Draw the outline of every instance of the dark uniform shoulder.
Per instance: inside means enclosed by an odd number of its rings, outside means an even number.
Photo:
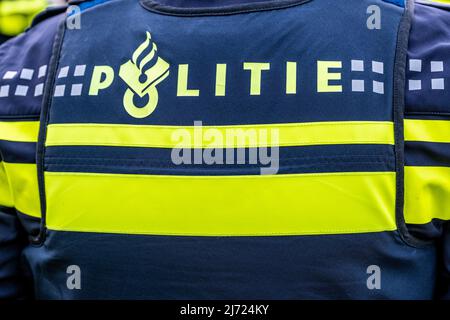
[[[409,58],[409,63],[407,71],[407,93],[406,97],[407,113],[421,114],[425,113],[434,114],[450,114],[450,82],[447,81],[450,77],[450,53],[448,49],[448,44],[450,40],[450,5],[427,1],[418,1],[415,6],[414,15],[410,37],[408,52]]]
[[[44,84],[51,55],[54,39],[60,22],[62,21],[66,7],[56,7],[47,9],[38,15],[34,20],[30,28],[20,35],[6,42],[0,46],[0,118],[17,118],[38,116],[40,113]]]
[[[55,6],[53,7],[49,7],[45,10],[38,14],[33,20],[32,24],[30,28],[32,28],[39,24],[39,23],[49,19],[57,15],[59,15],[67,11],[67,6]]]

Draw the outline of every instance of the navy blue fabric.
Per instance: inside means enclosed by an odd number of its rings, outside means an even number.
[[[256,3],[273,3],[280,2],[280,0],[206,0],[208,1],[202,0],[152,0],[151,2],[157,3],[166,6],[176,7],[183,8],[211,8],[224,7],[232,5],[238,5]]]
[[[48,65],[50,59],[54,36],[55,36],[57,25],[61,19],[61,15],[57,15],[41,22],[21,35],[6,42],[0,48],[0,86],[10,86],[10,94],[8,98],[4,97],[0,97],[0,119],[13,117],[24,118],[30,116],[35,117],[40,115],[42,96],[34,96],[36,86],[45,82],[45,77],[38,79],[38,70],[41,66]],[[19,74],[25,68],[35,71],[31,80],[23,79],[19,79]],[[17,85],[29,86],[26,96],[18,96],[14,94]],[[9,71],[15,71],[19,73],[14,79],[3,79],[4,75]]]
[[[450,244],[449,246],[450,240],[450,223],[447,223],[445,227],[442,243],[441,249],[443,253],[442,256],[442,261],[441,268],[442,270],[441,275],[442,275],[439,282],[442,289],[442,293],[439,296],[446,300],[450,300]]]
[[[421,59],[422,67],[421,72],[412,71],[407,68],[406,97],[406,108],[405,112],[408,118],[427,120],[443,120],[450,121],[450,7],[438,4],[425,4],[417,3],[415,7],[415,13],[412,25],[408,54],[409,59]],[[438,296],[450,299],[449,273],[450,267],[450,239],[449,235],[450,223],[446,221],[433,220],[432,222],[424,225],[409,225],[410,231],[418,237],[426,239],[441,239],[438,246],[439,250],[438,256],[439,260],[437,281],[439,288]],[[437,166],[446,167],[450,166],[450,145],[443,143],[413,142],[405,142],[405,164],[409,166]],[[432,79],[444,78],[445,90],[433,90],[431,86]],[[431,72],[431,61],[442,61],[445,69],[441,72]],[[421,90],[409,90],[408,80],[421,80]]]
[[[447,221],[439,219],[434,219],[430,222],[425,224],[408,224],[408,228],[410,232],[419,238],[427,240],[434,239],[432,240],[437,240],[441,239],[444,233],[444,229],[447,224]]]
[[[82,12],[88,9],[96,6],[106,2],[110,1],[112,0],[92,0],[88,1],[84,1],[84,2],[73,1],[74,6],[75,5],[76,5],[78,10],[69,12],[68,16],[72,16],[72,15],[76,14],[81,11]],[[72,3],[72,2],[70,3],[71,5]]]
[[[343,120],[392,120],[392,74],[396,40],[395,33],[402,11],[392,6],[384,21],[388,27],[372,38],[365,33],[344,34],[344,25],[325,22],[338,20],[339,10],[366,10],[368,2],[355,1],[351,3],[325,1],[316,1],[284,11],[256,13],[251,18],[262,21],[280,21],[263,38],[258,38],[259,31],[247,16],[206,17],[195,20],[149,14],[132,2],[105,3],[100,10],[87,10],[83,15],[85,27],[95,25],[101,30],[114,9],[132,15],[136,25],[117,27],[117,37],[101,42],[101,48],[95,48],[93,39],[83,37],[83,32],[66,31],[59,67],[87,64],[86,78],[90,79],[93,65],[113,65],[117,75],[118,66],[130,58],[128,47],[136,48],[143,28],[151,30],[161,56],[172,64],[187,63],[191,65],[191,84],[206,93],[197,97],[175,98],[175,79],[170,77],[159,86],[160,104],[149,119],[131,119],[119,105],[126,86],[117,82],[97,97],[54,97],[50,111],[50,123],[81,122],[188,125],[199,119],[208,125]],[[350,235],[290,237],[169,237],[60,232],[49,230],[43,247],[26,251],[41,298],[209,298],[432,298],[434,291],[435,248],[431,246],[420,249],[408,247],[395,232]],[[317,58],[344,61],[344,69],[350,70],[350,59],[374,59],[385,62],[385,95],[359,95],[345,91],[341,95],[325,94],[319,99],[315,91],[315,68],[306,68],[299,87],[305,91],[290,97],[285,95],[282,80],[268,76],[263,85],[261,97],[248,96],[248,78],[241,74],[242,61],[271,61],[271,71],[283,79],[283,67],[286,61],[300,61],[310,67]],[[49,148],[45,163],[47,169],[60,170],[66,167],[86,171],[87,167],[93,166],[127,170],[134,166],[111,156],[110,148],[95,148],[89,158],[73,157],[73,153],[84,148]],[[216,98],[213,93],[214,66],[218,62],[231,63],[229,78],[233,79],[226,97]],[[334,159],[334,168],[345,162],[349,171],[358,170],[355,159],[372,164],[376,163],[368,146],[361,146],[370,153],[363,156],[355,145],[346,149],[350,157],[344,160]],[[73,264],[79,265],[83,273],[83,291],[65,290],[66,268]],[[382,290],[372,291],[367,288],[367,268],[375,264],[386,271]],[[288,152],[325,153],[326,167],[330,170],[331,151],[339,147],[287,148]],[[337,7],[326,20],[316,22],[324,7]],[[355,15],[355,20],[349,19],[350,24],[365,24],[366,15]],[[319,157],[303,161],[320,171]],[[124,157],[139,154],[140,150],[121,148]],[[75,55],[72,49],[83,40],[87,48]],[[56,85],[70,85],[72,79],[56,79]],[[383,41],[383,47],[368,44],[367,40]],[[352,78],[344,76],[344,85],[349,89]],[[212,72],[194,70],[210,66]],[[167,32],[173,28],[180,29],[176,34]],[[150,161],[158,156],[149,153]],[[329,42],[320,41],[326,35]],[[93,159],[95,153],[103,159]],[[104,158],[115,161],[108,164]],[[201,23],[209,26],[200,28]]]
[[[418,112],[415,114],[408,113],[407,119],[427,120],[447,120],[449,119],[449,115],[444,114],[440,114],[436,113],[437,114],[430,113],[426,113],[426,111],[425,111],[422,113]]]
[[[106,147],[50,147],[46,150],[45,167],[46,171],[121,173],[177,175],[231,175],[260,174],[260,168],[263,167],[260,162],[256,164],[249,164],[250,149],[244,149],[246,164],[237,164],[237,157],[238,151],[234,150],[233,164],[185,164],[175,165],[171,159],[171,149],[150,148]],[[283,147],[279,149],[279,174],[296,173],[331,172],[348,172],[395,171],[393,146],[385,145],[332,145],[327,146],[291,147]],[[259,150],[253,148],[252,152],[259,152]],[[225,158],[227,151],[222,151]]]
[[[183,16],[195,16],[218,15],[226,15],[261,11],[281,9],[299,5],[314,0],[248,0],[250,1],[243,0],[239,1],[235,0],[214,1],[204,1],[203,2],[197,0],[184,2],[176,0],[172,1],[145,0],[141,0],[142,5],[148,10],[168,15]]]
[[[332,236],[239,238],[201,237],[155,237],[102,234],[68,233],[49,231],[46,243],[41,247],[28,245],[24,251],[25,263],[33,273],[36,291],[41,298],[266,298],[415,298],[450,297],[449,287],[450,269],[450,226],[437,221],[424,226],[408,226],[419,237],[441,239],[442,246],[431,245],[423,248],[411,248],[403,243],[396,232]],[[211,98],[213,93],[214,62],[205,50],[209,29],[225,42],[215,44],[219,60],[227,58],[227,49],[241,50],[242,54],[233,66],[229,77],[233,81],[227,88],[227,95],[232,101],[218,100],[205,112],[210,123],[239,123],[243,121],[321,121],[326,111],[336,120],[391,120],[391,110],[380,111],[379,106],[384,104],[382,97],[374,96],[373,104],[358,98],[343,110],[335,108],[342,103],[332,95],[325,97],[324,107],[310,106],[301,112],[302,118],[293,117],[294,110],[268,108],[269,103],[282,106],[298,102],[298,96],[280,98],[283,93],[282,61],[276,62],[283,54],[274,51],[272,45],[251,48],[251,36],[227,36],[225,29],[228,24],[222,21],[210,29],[207,20],[203,22],[205,27],[195,47],[174,49],[170,45],[178,32],[185,36],[181,45],[189,47],[192,25],[172,22],[170,29],[149,28],[163,17],[148,19],[147,28],[154,34],[162,57],[172,64],[191,63],[190,83],[205,92],[205,99]],[[28,234],[35,234],[40,221],[5,208],[0,208],[0,297],[23,297],[26,290],[20,265],[20,257]],[[7,70],[27,68],[36,69],[47,64],[58,18],[53,18],[40,23],[25,34],[0,47],[0,80]],[[443,10],[417,4],[409,52],[411,58],[448,60],[448,15]],[[73,121],[88,122],[131,121],[120,105],[102,95],[90,105],[86,105],[83,112],[67,107],[54,117],[55,122]],[[52,156],[83,157],[91,154],[93,158],[105,156],[121,159],[157,159],[164,155],[165,150],[147,154],[132,148],[47,148],[49,169],[61,170],[60,164],[52,164]],[[192,119],[198,120],[200,112],[187,102],[176,103],[173,76],[159,85],[160,91],[173,98],[158,105],[154,122],[192,125]],[[242,71],[242,60],[257,60],[272,62],[272,71],[263,74],[262,96],[250,103],[244,102],[250,109],[239,114],[230,112],[241,94],[248,94],[248,72]],[[448,111],[448,92],[406,91],[408,113],[439,112],[428,118],[442,119]],[[142,42],[142,30],[133,30],[133,36],[124,36],[125,30],[111,35],[113,43],[108,53],[114,52],[116,79],[111,91],[123,92],[126,87],[117,77],[118,66],[130,58],[130,50]],[[26,117],[40,114],[41,98],[29,96],[0,100],[0,117]],[[406,164],[425,165],[442,163],[442,152],[438,144],[407,143]],[[340,48],[347,47],[356,54],[353,58],[366,58],[357,55],[368,42],[363,33],[368,31],[358,27],[337,46],[322,40],[323,51],[329,50],[324,59],[335,59]],[[77,58],[78,50],[68,53],[64,60],[88,63],[86,79],[90,78],[93,64],[109,64],[109,58],[100,55],[93,36],[88,56]],[[90,35],[94,34],[97,24],[110,23],[109,4],[103,4],[100,11],[93,8],[84,12],[94,15],[85,20]],[[0,148],[8,159],[31,161],[31,145],[2,144]],[[382,290],[368,290],[366,286],[366,267],[374,263],[382,268]],[[67,267],[72,264],[81,265],[83,290],[66,290]],[[345,158],[345,152],[326,146],[285,152],[304,155],[327,156],[331,151]],[[354,155],[370,154],[391,157],[391,149],[357,146],[347,150]],[[313,44],[314,37],[305,29],[293,31],[276,28],[264,38],[269,40],[281,32],[295,32],[298,39]],[[299,74],[299,93],[314,88],[316,77],[310,72]],[[326,30],[327,23],[339,10],[327,10],[320,21]],[[299,58],[299,67],[308,71],[302,63],[306,56],[301,52],[285,58],[295,61]],[[104,100],[106,104],[100,104],[101,114],[93,114],[89,108]],[[195,58],[206,60],[204,65],[197,65],[196,60],[187,59],[191,51],[196,53]],[[307,15],[315,12],[309,4],[298,8]],[[331,39],[335,33],[323,30],[320,39]],[[378,46],[380,54],[389,49],[381,41]],[[79,47],[88,37],[80,37],[74,42]],[[129,21],[138,21],[143,18],[129,16]],[[159,108],[169,109],[164,118]],[[441,290],[434,295],[436,281]],[[277,19],[277,15],[271,12],[269,20]],[[350,79],[344,78],[344,85],[348,88]],[[141,124],[154,123],[148,120],[139,120]],[[408,73],[409,79],[416,79],[417,75]],[[244,17],[246,27],[252,21]],[[284,52],[292,46],[284,43]],[[432,156],[425,156],[422,151],[431,152]],[[336,0],[328,4],[335,9]],[[353,36],[362,40],[352,42]],[[272,72],[280,75],[272,79]],[[343,70],[350,69],[344,62]],[[422,80],[429,81],[425,73]],[[237,29],[247,29],[237,24]],[[85,89],[90,83],[85,79]],[[282,35],[280,43],[287,39]],[[172,76],[177,69],[171,68]],[[130,42],[123,46],[124,39]],[[239,41],[232,46],[236,37]],[[346,60],[350,57],[337,57]]]
[[[395,232],[346,235],[276,237],[175,237],[78,233],[49,231],[45,246],[38,248],[27,248],[25,254],[33,272],[38,298],[51,299],[87,299],[96,298],[157,299],[338,299],[433,299],[435,274],[435,247],[418,249],[406,246]],[[81,290],[68,290],[66,286],[67,277],[66,268],[71,265],[78,265],[81,270]],[[367,268],[371,265],[378,265],[381,269],[381,290],[368,290],[366,282],[368,277]]]
[[[418,72],[407,69],[407,80],[421,80],[422,84],[422,90],[406,91],[406,114],[425,114],[436,115],[441,114],[450,115],[450,43],[450,11],[435,7],[418,3],[415,7],[415,15],[413,21],[408,52],[409,59],[422,59],[422,71]],[[431,79],[444,78],[446,90],[431,90]],[[442,61],[444,64],[444,72],[431,72],[431,61]]]
[[[42,96],[34,97],[34,90],[35,86],[45,81],[45,77],[38,79],[38,69],[49,62],[54,37],[56,33],[56,26],[61,17],[56,16],[37,23],[23,34],[5,43],[0,46],[0,86],[10,86],[9,97],[0,97],[0,120],[10,119],[25,120],[37,120],[41,111]],[[28,222],[29,218],[21,219],[22,215],[12,208],[0,207],[0,299],[19,299],[32,297],[32,286],[29,279],[25,261],[21,258],[24,248],[29,245],[28,236],[34,232],[41,222],[35,218],[34,227]],[[0,153],[5,161],[17,163],[35,163],[36,143],[24,143],[0,141]],[[19,75],[23,68],[35,70],[31,80],[19,79]],[[15,96],[14,92],[17,85],[24,85],[29,86],[27,96]],[[14,71],[18,72],[17,76],[11,80],[3,78],[7,71]]]
[[[27,239],[26,234],[18,219],[13,209],[2,207],[0,205],[0,300],[5,299],[21,299],[26,298],[30,294],[29,290],[31,286],[29,281],[31,280],[25,278],[21,263],[21,257],[22,251],[26,245]]]
[[[440,143],[418,142],[406,142],[405,145],[405,164],[408,166],[433,166],[450,167],[450,143]]]
[[[17,217],[19,220],[22,227],[26,232],[28,236],[34,237],[38,235],[40,230],[41,219],[36,217],[30,216],[21,212],[20,211],[16,209],[16,213]]]
[[[10,141],[0,140],[0,149],[3,156],[5,162],[16,163],[29,163],[33,164],[36,163],[36,143],[22,142],[14,142]]]
[[[200,17],[193,19],[154,14],[144,9],[135,1],[119,1],[109,2],[82,13],[83,28],[79,30],[66,30],[59,67],[87,64],[85,80],[70,76],[56,80],[56,85],[70,85],[83,82],[84,88],[81,96],[54,97],[50,113],[50,123],[62,123],[69,122],[192,125],[195,120],[202,120],[205,125],[269,123],[352,120],[392,120],[392,76],[396,38],[391,29],[399,23],[403,9],[380,2],[387,9],[383,19],[384,28],[374,33],[367,33],[366,22],[367,1],[345,1],[321,0],[282,10],[267,11],[243,15]],[[158,85],[159,101],[157,108],[150,117],[142,119],[131,118],[121,104],[127,85],[118,76],[119,66],[131,58],[133,51],[145,40],[145,31],[150,31],[157,46],[159,56],[171,64],[170,76]],[[344,90],[343,94],[327,93],[317,94],[316,60],[343,60],[343,80]],[[367,65],[364,79],[385,81],[385,95],[372,93],[370,84],[366,94],[351,93],[351,79],[362,75],[352,75],[350,64],[351,59],[364,59]],[[94,65],[108,65],[114,68],[116,76],[112,85],[97,96],[88,96],[87,92]],[[271,70],[264,72],[260,96],[250,96],[250,73],[242,68],[243,61],[254,62],[271,62]],[[191,88],[197,88],[201,91],[199,97],[176,97],[177,64],[190,63],[189,78]],[[285,95],[285,61],[299,61],[298,93],[294,95]],[[228,76],[227,93],[225,97],[214,97],[216,63],[228,63]],[[85,36],[92,30],[111,30],[110,17],[118,12],[123,12],[125,16],[119,21],[134,21],[116,27],[110,37],[99,46],[97,38]],[[384,61],[385,75],[371,73],[370,64],[371,60]],[[355,13],[345,24],[340,23],[342,11]],[[262,36],[260,26],[268,23],[272,24]],[[76,49],[81,42],[85,45],[82,51]],[[323,8],[334,7],[324,15]]]
[[[67,5],[58,6],[54,5],[56,6],[50,6],[46,8],[46,9],[35,16],[30,27],[31,28],[35,27],[38,24],[50,18],[63,13],[67,10]]]

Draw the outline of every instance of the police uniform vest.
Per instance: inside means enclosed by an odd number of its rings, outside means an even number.
[[[43,224],[31,259],[38,297],[45,298],[368,298],[430,298],[433,293],[432,281],[422,275],[434,273],[432,256],[434,248],[417,249],[414,239],[407,231],[403,209],[403,120],[406,49],[412,4],[401,1],[345,0],[292,0],[237,3],[229,0],[221,7],[210,7],[194,2],[116,0],[106,2],[69,16],[70,23],[63,23],[56,39],[46,87],[38,146],[38,165]],[[67,274],[80,276],[71,286],[67,287]]]

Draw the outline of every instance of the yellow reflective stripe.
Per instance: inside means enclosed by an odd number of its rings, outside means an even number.
[[[52,124],[48,126],[46,146],[81,145],[120,146],[172,148],[218,148],[223,147],[232,148],[275,146],[293,146],[339,144],[394,144],[393,122],[317,122],[315,123],[299,123],[277,124],[230,126],[213,126],[194,127],[139,125],[107,124]],[[224,137],[236,137],[236,139],[211,140],[211,136],[217,136]],[[190,139],[186,142],[179,140],[179,136],[200,137],[199,139]],[[259,138],[264,136],[268,139]],[[257,138],[252,140],[252,136]]]
[[[0,1],[0,33],[7,35],[12,36],[16,35],[24,31],[26,27],[30,25],[35,15],[40,11],[45,9],[48,4],[46,0],[20,1],[21,0],[8,1]]]
[[[4,165],[11,189],[14,206],[16,209],[25,214],[36,217],[40,217],[40,208],[39,191],[37,177],[37,169],[36,164],[8,163],[4,161]]]
[[[450,167],[405,167],[405,222],[413,224],[423,224],[431,222],[435,218],[446,220],[450,220]]]
[[[24,31],[29,24],[29,18],[25,16],[19,15],[14,15],[3,17],[0,14],[0,33],[9,36],[14,36]]]
[[[396,229],[395,216],[395,172],[337,173],[243,176],[160,176],[142,175],[45,172],[47,211],[47,225],[49,229],[71,231],[110,233],[168,235],[216,236],[308,235],[313,234],[332,234],[378,232]]]
[[[47,4],[48,6],[47,0],[31,0],[33,1],[28,0],[24,1],[25,0],[15,0],[11,1],[0,1],[0,16],[16,15],[15,14],[21,15],[30,14],[34,14],[46,8]]]
[[[8,179],[3,162],[0,162],[0,206],[9,207],[13,207],[13,201],[11,193]]]
[[[39,126],[39,121],[23,121],[19,122],[9,121],[0,121],[0,140],[5,140],[19,142],[37,142],[38,138]]]
[[[433,142],[450,143],[450,121],[440,120],[427,120],[405,119],[404,127],[405,133],[405,141],[416,141]]]
[[[431,222],[434,218],[445,220],[450,220],[450,168],[446,167],[433,167],[427,166],[413,167],[407,166],[405,169],[405,222],[412,224],[423,224]],[[440,120],[427,120],[405,119],[405,141],[416,141],[442,143],[450,143],[450,121]]]

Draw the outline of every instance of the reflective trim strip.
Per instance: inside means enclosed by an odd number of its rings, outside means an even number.
[[[446,4],[450,4],[450,0],[429,0],[432,2],[442,3]]]
[[[62,146],[81,145],[147,147],[170,148],[236,148],[274,146],[296,146],[338,144],[394,144],[393,122],[317,122],[315,123],[300,123],[230,126],[203,126],[201,130],[197,127],[137,125],[109,124],[50,124],[48,128],[46,146]],[[211,136],[217,134],[224,138],[228,136],[239,137],[236,139],[221,139],[221,141],[210,142]],[[177,136],[200,137],[197,139],[191,139],[187,142],[181,143]],[[279,138],[279,142],[273,139],[276,134]],[[253,133],[257,138],[253,139],[249,138]]]
[[[13,201],[10,189],[8,177],[5,171],[4,163],[0,161],[0,206],[9,207],[13,207]]]
[[[40,217],[40,208],[39,191],[37,179],[37,168],[35,163],[20,163],[2,162],[0,170],[0,192],[4,194],[9,194],[6,201],[1,198],[5,195],[0,195],[0,206],[5,201],[8,203],[7,207],[13,207],[25,214],[35,217]],[[39,125],[39,121],[0,121],[0,140],[15,142],[29,142],[36,143],[38,139]]]
[[[389,172],[302,174],[280,175],[238,176],[164,176],[111,174],[45,172],[47,210],[47,228],[54,230],[130,234],[214,236],[253,236],[333,234],[377,232],[395,230],[395,172]]]
[[[425,224],[430,222],[434,219],[450,220],[450,167],[405,167],[405,222],[412,224]]]
[[[16,122],[12,121],[0,121],[0,140],[3,140],[19,142],[37,142],[38,138],[39,126],[39,121]]]
[[[41,11],[45,9],[48,5],[47,0],[35,0],[31,1],[27,0],[23,1],[19,0],[14,0],[12,1],[0,1],[0,33],[10,36],[14,36],[24,31],[31,23],[34,16]]]
[[[450,121],[442,120],[425,120],[405,119],[405,141],[414,141],[433,142],[450,143]]]
[[[0,4],[1,12],[0,17],[4,18],[3,17],[11,15],[29,15],[37,13],[40,11],[45,9],[48,4],[46,0],[32,0],[34,1],[26,0],[15,0],[13,1],[9,1],[1,2]]]
[[[8,163],[4,162],[4,167],[5,167],[11,189],[14,206],[16,209],[25,214],[36,217],[40,217],[40,207],[39,192],[37,176],[37,169],[36,164],[26,164]]]

